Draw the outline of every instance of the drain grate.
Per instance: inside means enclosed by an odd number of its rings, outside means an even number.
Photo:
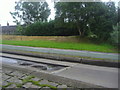
[[[32,67],[43,70],[48,70],[47,67],[47,66],[36,65],[32,65],[34,66],[30,66]]]
[[[35,68],[41,70],[49,71],[53,71],[65,68],[66,67],[68,66],[62,66],[58,64],[57,66],[57,64],[43,63],[38,62],[34,62],[23,60],[21,60],[9,58],[2,57],[2,63],[10,64],[14,65],[18,65],[22,67],[25,66],[26,67],[30,67]]]
[[[24,62],[22,63],[21,63],[18,65],[28,66],[32,65],[32,63]]]

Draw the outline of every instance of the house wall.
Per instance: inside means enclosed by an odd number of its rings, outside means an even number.
[[[2,34],[12,35],[17,33],[17,26],[2,26]]]

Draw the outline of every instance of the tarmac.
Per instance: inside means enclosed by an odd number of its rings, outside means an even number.
[[[98,58],[108,59],[111,60],[118,61],[118,54],[114,53],[104,53],[98,52],[86,51],[72,50],[59,49],[49,48],[34,47],[22,46],[8,45],[6,45],[0,44],[0,47],[2,47],[2,49],[17,50],[31,51],[36,52],[48,53],[55,54],[69,55],[76,56],[81,56],[85,57]]]

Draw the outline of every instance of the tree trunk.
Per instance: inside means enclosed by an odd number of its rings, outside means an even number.
[[[77,25],[78,30],[80,37],[82,34],[82,33],[80,28],[78,24]]]
[[[78,30],[79,32],[80,37],[82,34],[80,28]]]
[[[82,34],[79,24],[81,22],[77,21],[76,22],[79,34],[80,37]]]

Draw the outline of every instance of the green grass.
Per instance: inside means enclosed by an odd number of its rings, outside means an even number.
[[[11,85],[15,83],[8,82],[10,83],[6,84],[8,85],[2,86],[2,88],[6,88]]]
[[[4,40],[3,39],[2,44],[15,45],[25,46],[38,47],[54,48],[65,49],[80,50],[92,51],[103,52],[113,53],[117,53],[117,49],[115,49],[115,47],[111,45],[107,44],[100,44],[86,43],[80,42],[82,43],[77,43],[73,42],[75,43],[69,42],[59,42],[53,41],[43,40],[45,41],[41,40],[37,40],[27,41],[23,41],[9,40]]]
[[[42,87],[49,87],[53,90],[58,90],[56,89],[57,87],[46,84],[41,84],[39,83],[41,82],[37,81],[30,80],[35,77],[33,76],[28,76],[28,77],[22,80],[22,84],[18,84],[17,87],[20,87],[24,84],[30,82],[35,85]]]

